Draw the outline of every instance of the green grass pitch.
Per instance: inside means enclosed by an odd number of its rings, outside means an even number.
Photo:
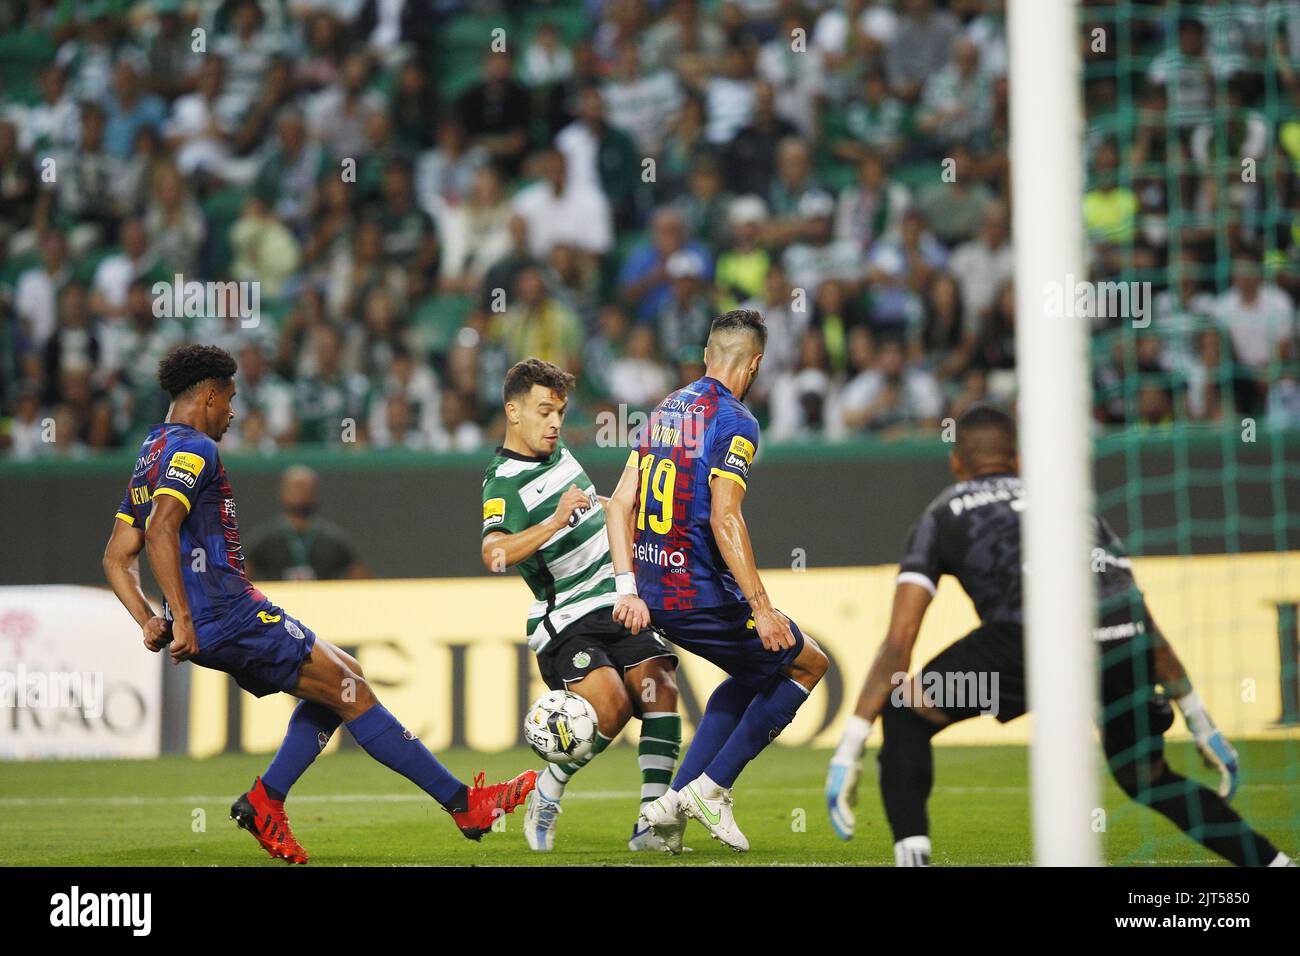
[[[312,855],[312,866],[405,865],[892,865],[892,846],[876,786],[873,750],[867,762],[858,809],[858,836],[848,844],[835,839],[826,819],[821,792],[829,752],[802,748],[772,747],[747,769],[735,791],[736,814],[754,849],[739,857],[712,841],[699,825],[691,823],[686,842],[695,852],[678,858],[625,850],[640,787],[633,748],[620,745],[595,760],[570,785],[552,854],[529,852],[521,831],[522,810],[506,818],[506,831],[490,833],[477,845],[461,837],[441,810],[407,782],[355,750],[324,756],[303,776],[287,805],[297,835]],[[7,865],[285,866],[269,858],[227,818],[230,803],[266,765],[267,756],[228,755],[202,760],[176,757],[147,761],[9,763],[0,771],[0,861]],[[930,805],[936,865],[1022,865],[1031,862],[1027,750],[1017,747],[936,747],[936,786]],[[1300,848],[1300,781],[1294,741],[1248,742],[1241,747],[1245,772],[1234,807],[1289,854]],[[1107,779],[1104,799],[1106,860],[1113,864],[1196,864],[1222,863],[1149,810],[1135,806]],[[527,750],[488,755],[460,751],[439,755],[463,780],[482,768],[493,781],[539,763]],[[1172,744],[1167,751],[1174,768],[1208,782],[1190,744]]]

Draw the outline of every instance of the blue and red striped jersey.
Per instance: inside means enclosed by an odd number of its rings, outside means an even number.
[[[209,436],[182,423],[164,423],[151,426],[116,517],[136,528],[147,529],[155,497],[170,495],[183,503],[188,513],[180,528],[181,571],[190,611],[201,644],[246,630],[258,610],[266,606],[266,598],[247,580],[232,490],[215,443]]]
[[[745,487],[759,442],[759,426],[753,415],[721,382],[706,376],[672,393],[652,412],[641,443],[628,462],[640,470],[634,541],[638,593],[650,608],[666,610],[719,607],[745,600],[718,549],[710,526],[712,480],[735,481]]]

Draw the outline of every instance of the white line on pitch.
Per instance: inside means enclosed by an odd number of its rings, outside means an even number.
[[[218,795],[144,796],[132,795],[76,797],[0,797],[0,807],[47,806],[145,806],[181,804],[190,805],[221,803],[233,799],[232,794]],[[365,802],[400,803],[421,803],[430,801],[430,797],[422,794],[358,793],[359,794],[294,795],[290,798],[293,804],[317,803],[336,804]],[[936,785],[933,790],[953,794],[1027,794],[1029,788],[1022,786],[950,786]],[[621,790],[576,791],[565,794],[565,801],[633,799],[639,797],[639,790]],[[821,788],[796,788],[754,787],[742,789],[742,794],[754,794],[802,796],[824,793]],[[1296,784],[1246,784],[1241,790],[1264,791],[1296,788]]]

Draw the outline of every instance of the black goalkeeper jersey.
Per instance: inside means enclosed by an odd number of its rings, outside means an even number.
[[[942,574],[954,575],[970,598],[982,622],[1018,626],[1023,624],[1021,577],[1023,567],[1020,518],[1028,504],[1022,480],[1013,474],[985,476],[949,486],[929,505],[909,533],[898,580],[918,583],[933,593]],[[1110,626],[1137,619],[1143,602],[1131,573],[1130,562],[1118,537],[1102,518],[1094,518],[1093,547],[1090,564],[1096,579],[1101,624]]]

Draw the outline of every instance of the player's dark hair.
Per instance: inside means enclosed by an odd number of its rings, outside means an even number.
[[[956,420],[956,441],[957,451],[969,466],[979,461],[995,458],[1012,458],[1016,455],[1017,439],[1017,428],[1014,418],[1006,411],[992,404],[978,403],[965,410]]]
[[[745,331],[754,336],[758,344],[760,353],[765,349],[767,338],[767,329],[762,315],[758,311],[749,309],[736,309],[722,314],[715,318],[711,324],[710,337],[720,332]]]
[[[195,345],[184,345],[172,350],[159,364],[158,381],[161,387],[172,399],[176,399],[201,383],[211,380],[228,383],[237,372],[237,362],[228,352],[215,346]]]
[[[534,385],[540,385],[554,392],[563,399],[575,382],[575,376],[554,364],[534,357],[530,357],[513,365],[506,374],[503,389],[503,401],[509,402],[529,393]]]

